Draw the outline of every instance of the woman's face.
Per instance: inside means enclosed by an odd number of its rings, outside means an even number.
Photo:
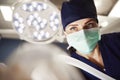
[[[95,19],[91,18],[86,18],[84,19],[78,20],[67,25],[65,29],[65,35],[66,35],[79,31],[83,29],[88,29],[98,27],[98,25]]]

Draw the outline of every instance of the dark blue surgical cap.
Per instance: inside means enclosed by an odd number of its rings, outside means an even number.
[[[65,2],[62,4],[61,15],[62,22],[64,31],[65,29],[65,27],[70,23],[74,21],[86,18],[92,18],[96,19],[97,23],[98,22],[96,8],[93,0],[70,0],[69,2]]]

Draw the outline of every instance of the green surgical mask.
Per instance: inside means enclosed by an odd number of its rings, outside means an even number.
[[[70,47],[71,46],[75,48],[75,49],[81,53],[86,54],[88,54],[93,51],[96,46],[99,39],[100,39],[99,28],[92,28],[90,29],[84,29],[77,32],[72,33],[68,35],[67,36],[67,41]]]

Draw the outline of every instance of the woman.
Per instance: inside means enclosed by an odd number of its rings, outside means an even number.
[[[115,33],[107,34],[100,36],[99,31],[97,15],[95,6],[93,0],[71,0],[68,2],[64,2],[62,6],[61,15],[64,32],[66,36],[67,41],[69,45],[69,49],[71,54],[71,57],[73,57],[84,62],[93,67],[116,79],[119,80],[120,80],[120,43],[119,44],[120,38],[120,33]],[[86,72],[81,70],[86,78],[88,80],[99,80],[99,79],[92,75]]]

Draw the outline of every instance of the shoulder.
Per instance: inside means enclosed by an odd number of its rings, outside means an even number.
[[[103,34],[102,37],[120,37],[120,32],[117,32],[113,33]]]
[[[114,41],[112,42],[116,41],[120,41],[120,32],[115,32],[117,33],[113,33],[105,34],[101,35],[101,39],[102,41],[106,41],[107,39],[108,43],[110,41]]]
[[[115,49],[113,50],[120,49],[120,32],[118,33],[113,33],[101,35],[101,40],[98,42],[99,46],[106,48],[107,46],[107,50],[108,48],[112,50]]]

